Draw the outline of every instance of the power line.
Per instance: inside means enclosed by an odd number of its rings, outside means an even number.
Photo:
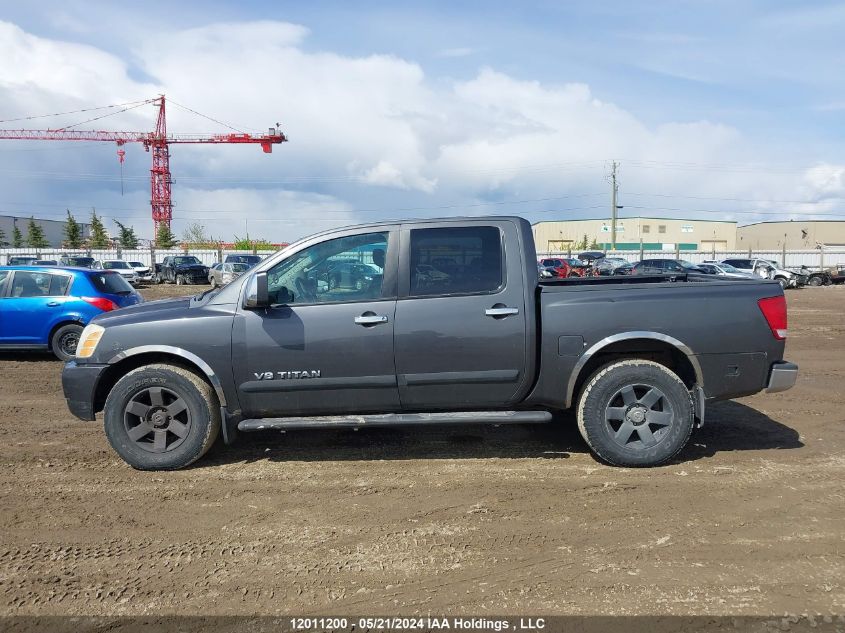
[[[141,105],[152,102],[149,100],[145,100],[143,101],[137,101],[90,108],[86,108],[72,111],[22,117],[2,120],[0,120],[0,123],[5,123],[32,120],[44,118],[97,111],[105,109],[115,108],[139,104]]]

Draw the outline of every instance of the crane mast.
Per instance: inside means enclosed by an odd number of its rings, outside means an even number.
[[[173,144],[259,144],[265,153],[272,153],[272,146],[289,140],[278,128],[269,128],[267,134],[255,135],[244,133],[233,133],[212,135],[186,134],[172,135],[167,132],[165,95],[146,101],[159,108],[154,132],[146,132],[90,130],[73,130],[66,128],[41,130],[27,129],[12,130],[6,129],[0,130],[0,139],[13,140],[84,141],[102,141],[117,143],[119,161],[123,163],[125,152],[121,147],[128,143],[141,143],[152,156],[150,175],[151,189],[150,202],[155,234],[161,224],[171,225],[173,204],[169,146]]]

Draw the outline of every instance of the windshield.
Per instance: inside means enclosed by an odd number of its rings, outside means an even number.
[[[94,263],[94,259],[90,257],[66,257],[67,265],[72,266],[85,267],[89,267]]]
[[[233,272],[241,273],[246,271],[249,269],[249,265],[245,263],[234,263],[230,265]]]
[[[733,273],[740,273],[741,271],[729,264],[721,263],[723,264],[719,264],[719,265],[723,271]]]
[[[116,260],[114,261],[107,261],[103,262],[103,268],[107,270],[116,269],[128,269],[129,265],[123,261]]]
[[[684,268],[689,269],[693,268],[697,268],[698,267],[694,264],[688,261],[684,260],[677,260],[680,265]]]
[[[123,295],[132,293],[133,289],[121,275],[116,273],[105,273],[90,274],[89,279],[97,291],[108,294],[114,294]]]
[[[238,263],[255,264],[261,262],[261,257],[256,255],[229,255],[227,258],[227,262],[234,263]]]
[[[130,266],[138,268],[143,268],[147,267],[142,263],[137,261],[132,261],[128,263]]]
[[[178,265],[182,265],[201,264],[198,258],[191,256],[182,256],[180,257],[176,257],[173,259],[173,263]]]

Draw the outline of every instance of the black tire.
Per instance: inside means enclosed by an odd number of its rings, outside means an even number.
[[[56,357],[62,361],[67,361],[74,357],[76,349],[83,326],[76,324],[68,324],[59,328],[53,333],[50,343],[51,350]]]
[[[119,380],[107,397],[104,412],[104,426],[108,441],[121,458],[134,468],[141,470],[175,470],[189,465],[205,454],[213,444],[220,432],[221,418],[218,399],[210,385],[194,373],[176,366],[164,364],[152,364],[135,369]]]
[[[589,379],[580,396],[577,413],[578,426],[581,434],[591,449],[599,458],[612,465],[631,467],[644,467],[657,466],[670,460],[684,448],[692,432],[694,424],[694,407],[692,395],[677,375],[663,365],[647,360],[631,359],[612,363],[601,368]]]
[[[787,279],[783,277],[777,277],[776,279],[781,286],[783,290],[787,289],[789,283]]]
[[[210,284],[212,289],[215,289],[217,286],[216,278],[212,276],[209,281]]]
[[[185,283],[185,279],[183,275],[176,275],[175,280],[176,285],[184,285]]]
[[[807,286],[816,287],[823,285],[824,279],[820,276],[811,276],[807,282]]]

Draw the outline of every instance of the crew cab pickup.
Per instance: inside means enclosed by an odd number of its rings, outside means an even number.
[[[63,389],[72,414],[89,421],[103,409],[105,432],[113,448],[129,464],[142,470],[183,468],[205,454],[220,433],[227,444],[241,431],[420,424],[551,422],[553,412],[574,408],[581,435],[600,460],[620,466],[654,466],[670,460],[682,450],[696,426],[703,424],[707,402],[791,388],[797,378],[798,366],[783,360],[787,323],[784,293],[778,282],[761,279],[733,280],[693,273],[538,280],[531,225],[515,216],[378,223],[326,232],[304,239],[271,256],[227,286],[191,297],[139,305],[99,316],[82,332],[76,357],[63,368]],[[367,284],[331,284],[332,263],[355,260],[372,268]]]

